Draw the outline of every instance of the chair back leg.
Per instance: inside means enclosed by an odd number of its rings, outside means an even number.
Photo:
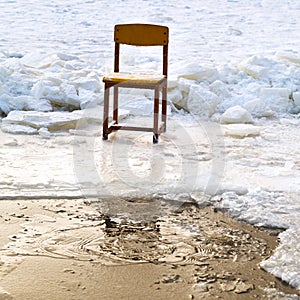
[[[118,86],[114,86],[114,94],[113,111],[113,119],[115,122],[115,124],[118,124]]]
[[[155,88],[154,93],[154,124],[153,128],[154,130],[154,134],[159,134],[158,122],[159,116],[159,89],[157,88]]]
[[[162,90],[162,117],[163,127],[163,131],[166,132],[166,128],[167,114],[167,88],[165,85]]]

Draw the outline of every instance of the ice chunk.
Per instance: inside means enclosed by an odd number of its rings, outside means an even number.
[[[46,128],[43,127],[39,129],[38,132],[41,137],[45,139],[50,139],[52,134],[51,134],[47,128]]]
[[[178,87],[181,92],[188,94],[190,90],[191,85],[195,84],[195,81],[194,80],[190,80],[185,78],[179,78],[178,83]]]
[[[80,107],[80,100],[78,94],[78,92],[73,85],[65,83],[63,83],[60,88],[64,95],[64,100],[66,104],[72,105],[78,108]]]
[[[294,92],[292,96],[293,98],[294,103],[296,106],[300,106],[300,92]]]
[[[35,134],[37,133],[37,129],[33,128],[29,126],[20,125],[16,124],[12,124],[4,122],[2,122],[1,128],[3,132],[5,132],[15,134]]]
[[[279,120],[279,124],[286,125],[292,125],[296,126],[300,125],[300,121],[299,119],[289,118],[280,118]]]
[[[265,75],[267,72],[267,68],[260,66],[254,65],[250,65],[244,64],[246,65],[241,65],[240,68],[243,71],[247,74],[251,76],[256,79],[258,79]]]
[[[292,104],[289,98],[289,90],[285,88],[262,88],[260,92],[260,99],[264,101],[268,106],[271,109],[276,112],[282,113],[283,112],[287,112],[292,106]]]
[[[103,93],[100,93],[100,95],[91,91],[81,88],[79,88],[78,93],[78,95],[80,103],[80,108],[83,109],[93,106],[95,106],[98,104],[103,102]]]
[[[80,108],[80,99],[77,91],[73,85],[64,82],[60,85],[55,85],[61,81],[45,81],[41,80],[35,84],[32,88],[31,93],[35,98],[40,99],[46,99],[54,105],[64,106],[69,105],[73,106],[76,108]]]
[[[250,113],[245,109],[238,105],[236,106],[234,106],[228,109],[222,114],[221,119],[221,123],[226,124],[245,123],[253,123],[253,120]]]
[[[174,90],[168,91],[168,100],[170,101],[180,108],[186,108],[186,98],[184,98],[181,92],[177,89],[172,89]]]
[[[78,60],[78,58],[79,57],[75,56],[69,54],[63,53],[58,52],[60,53],[57,53],[57,55],[60,59],[65,61]]]
[[[299,272],[300,264],[300,253],[298,248],[299,242],[299,228],[294,226],[279,234],[280,242],[279,246],[271,257],[264,261],[260,263],[260,266],[267,271],[287,282],[295,288],[300,289],[300,276]]]
[[[131,113],[129,114],[137,115],[135,114],[142,115],[151,115],[151,114],[153,111],[153,101],[151,101],[145,97],[141,98],[142,97],[133,99],[132,98],[131,94],[126,101],[127,102],[122,105],[122,109],[128,110]]]
[[[5,67],[1,66],[0,67],[0,80],[3,80],[7,78],[8,76],[8,71]]]
[[[45,68],[50,67],[52,63],[57,57],[55,54],[47,53],[36,52],[32,52],[27,54],[19,60],[25,66],[36,68]]]
[[[0,96],[0,111],[4,112],[7,115],[11,109],[11,105],[10,105],[12,97],[7,94],[6,95],[5,93]]]
[[[20,59],[14,58],[10,58],[5,61],[4,65],[10,74],[12,74],[14,72],[22,72],[24,68],[20,61]]]
[[[286,51],[280,51],[276,53],[276,57],[280,59],[283,59],[288,60],[295,63],[300,63],[300,57],[299,53],[290,52]]]
[[[187,110],[190,112],[205,118],[210,117],[215,113],[216,108],[219,103],[219,97],[215,94],[209,91],[198,85],[195,84],[190,87],[190,91],[187,100]]]
[[[216,193],[216,195],[221,194],[228,192],[233,192],[238,195],[244,195],[248,193],[248,188],[243,186],[237,185],[230,183],[224,183],[220,185]]]
[[[218,72],[216,69],[198,65],[200,64],[191,63],[177,70],[178,77],[181,78],[179,77],[185,78],[191,80],[205,81],[212,82],[218,79]]]
[[[227,85],[225,83],[220,80],[217,80],[211,84],[210,87],[211,91],[213,92],[220,97],[229,97],[230,95],[229,90],[228,92]]]
[[[270,117],[274,115],[276,113],[270,109],[262,99],[256,98],[245,103],[243,106],[247,111],[251,113],[252,116],[257,117]]]
[[[81,107],[80,106],[80,99],[78,95],[78,92],[74,86],[74,85],[63,82],[60,80],[49,79],[48,81],[44,80],[39,81],[32,87],[31,94],[35,97],[39,99],[46,98],[54,104],[63,106],[66,105],[71,105],[77,108]]]
[[[177,87],[178,86],[178,82],[177,77],[173,76],[170,76],[168,79],[168,89],[173,89]]]
[[[35,98],[40,99],[44,98],[50,100],[52,103],[57,104],[64,104],[65,102],[64,95],[61,91],[58,85],[57,87],[53,82],[43,81],[38,81],[32,88],[31,93]]]
[[[244,72],[248,75],[256,79],[258,79],[266,75],[268,71],[268,67],[264,66],[262,61],[255,56],[254,56],[241,62],[238,66],[239,69]]]
[[[31,90],[31,95],[36,98],[38,99],[46,96],[46,93],[44,91],[45,84],[44,81],[40,80],[41,81],[36,82],[33,86]]]
[[[47,99],[37,99],[30,96],[21,96],[13,97],[9,95],[5,94],[0,97],[0,110],[1,110],[6,114],[13,110],[26,110],[45,111],[49,111],[53,110],[51,105]]]
[[[9,125],[19,125],[31,127],[36,129],[45,128],[51,131],[60,130],[72,129],[76,128],[78,121],[83,119],[84,117],[88,118],[88,116],[84,116],[84,111],[62,112],[47,112],[25,111],[11,111],[6,118],[3,118],[2,123],[2,127],[8,128]]]
[[[260,127],[249,124],[232,124],[228,125],[223,125],[222,128],[224,135],[229,136],[241,138],[260,135],[261,130]]]
[[[74,85],[76,88],[77,89],[82,88],[93,91],[94,92],[100,92],[101,88],[100,81],[95,79],[88,78],[82,77],[80,77],[80,78],[74,81]]]
[[[187,97],[190,90],[191,85],[195,83],[195,81],[186,79],[184,78],[179,78],[178,81],[178,89],[174,89],[168,92],[168,99],[174,103],[176,105],[181,108],[187,109]]]
[[[20,96],[13,98],[13,102],[21,104],[19,106],[20,108],[23,104],[23,110],[32,110],[44,112],[53,110],[52,109],[52,107],[50,103],[47,99],[37,99],[30,96]]]
[[[48,82],[48,84],[54,86],[52,85],[56,85],[58,86],[62,84],[63,82],[62,80],[57,77],[49,76],[50,75],[43,77],[43,80],[39,82]]]

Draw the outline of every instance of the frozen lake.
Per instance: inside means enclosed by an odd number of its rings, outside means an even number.
[[[24,54],[39,49],[64,52],[69,54],[95,56],[99,59],[110,59],[112,47],[112,34],[113,26],[118,23],[136,22],[155,23],[170,26],[170,63],[184,62],[188,61],[193,62],[197,59],[206,61],[219,62],[237,60],[254,54],[271,54],[283,49],[294,49],[299,39],[299,20],[300,6],[299,1],[267,0],[241,1],[235,0],[221,1],[187,1],[183,2],[172,0],[164,4],[160,1],[124,1],[120,0],[112,1],[33,1],[1,1],[0,5],[1,25],[0,50],[10,53],[14,52]]]
[[[2,198],[33,197],[77,197],[93,195],[126,193],[162,193],[166,197],[183,192],[194,193],[194,198],[201,202],[201,193],[223,194],[221,202],[219,196],[209,198],[215,205],[225,209],[235,217],[256,225],[284,228],[288,230],[280,235],[281,243],[275,254],[261,266],[300,289],[300,154],[299,150],[300,72],[300,4],[299,0],[207,1],[130,1],[106,1],[11,0],[0,2],[0,114],[2,118],[2,132],[0,165]],[[101,99],[103,91],[101,76],[112,68],[113,42],[113,28],[116,23],[135,23],[166,24],[170,29],[170,65],[169,100],[195,116],[182,111],[170,113],[170,129],[156,149],[147,141],[149,136],[124,134],[114,138],[111,143],[103,144],[100,136],[88,136],[76,129],[83,115],[90,115],[85,109]],[[159,63],[152,52],[140,53],[140,51],[125,53],[124,65],[129,68],[137,63],[140,67],[149,66],[155,71],[159,70]],[[125,117],[141,108],[132,106],[124,100]],[[58,118],[72,130],[57,133]],[[53,110],[66,110],[68,115],[50,114]],[[92,108],[93,115],[102,114],[100,106]],[[146,105],[148,94],[142,94],[142,105]],[[39,111],[39,115],[24,114],[24,111]],[[37,135],[10,135],[18,132]],[[226,110],[238,106],[234,113]],[[68,110],[81,110],[77,115]],[[238,121],[233,121],[234,114],[238,114]],[[21,114],[16,115],[15,110],[20,110]],[[137,55],[132,60],[130,54]]]

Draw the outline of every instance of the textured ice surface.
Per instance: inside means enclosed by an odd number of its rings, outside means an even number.
[[[104,169],[106,176],[100,191],[110,185],[120,192],[125,188],[146,187],[145,178],[155,180],[157,190],[173,191],[195,189],[212,193],[225,192],[222,202],[215,202],[235,216],[254,224],[289,228],[280,236],[281,244],[273,256],[261,266],[299,288],[299,193],[300,189],[299,116],[300,57],[299,48],[300,35],[299,0],[273,1],[268,0],[236,1],[192,1],[185,3],[178,1],[77,1],[71,4],[56,0],[46,2],[14,0],[0,3],[1,18],[0,25],[0,113],[3,130],[13,133],[37,133],[35,137],[21,136],[16,140],[2,139],[0,167],[2,175],[0,185],[3,197],[78,197],[82,195],[74,177],[74,162],[80,165],[75,172],[87,187],[85,191],[92,190],[99,176],[89,175],[97,166],[97,172]],[[125,133],[104,144],[95,135],[99,130],[81,129],[90,113],[92,119],[101,119],[103,93],[102,76],[113,68],[113,25],[128,22],[159,23],[170,27],[169,80],[169,99],[177,106],[172,109],[184,108],[196,116],[196,120],[182,111],[175,114],[161,145],[154,149],[148,135],[136,136]],[[122,67],[131,70],[136,64],[139,71],[148,66],[154,72],[161,71],[155,50],[130,50],[124,47]],[[230,124],[216,130],[221,115],[227,110],[238,105],[247,110],[255,124]],[[60,136],[48,130],[61,128],[61,122],[67,122],[73,136]],[[122,104],[129,109],[124,116],[141,109],[138,105],[130,105],[125,95]],[[210,118],[215,122],[213,127],[203,123],[203,118]],[[74,119],[72,110],[86,109]],[[111,160],[111,154],[121,153],[120,160]],[[73,145],[79,145],[74,158]],[[90,157],[94,159],[91,164],[84,164]],[[196,161],[199,165],[199,173],[195,172]],[[150,99],[150,93],[141,95]],[[86,136],[94,137],[90,142]],[[151,173],[152,168],[158,172]]]

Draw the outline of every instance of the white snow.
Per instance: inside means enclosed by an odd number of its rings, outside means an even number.
[[[223,192],[221,202],[218,197],[212,202],[228,210],[232,215],[257,225],[288,228],[280,235],[281,243],[274,255],[262,264],[264,268],[300,289],[299,221],[300,171],[299,133],[300,91],[300,5],[298,0],[285,1],[275,0],[231,1],[152,1],[78,1],[70,3],[59,1],[15,0],[0,2],[0,114],[2,131],[9,133],[37,135],[24,137],[53,150],[45,162],[44,156],[33,169],[29,162],[14,160],[24,154],[19,144],[4,144],[1,154],[4,158],[0,165],[4,175],[0,184],[4,194],[7,190],[10,197],[20,190],[28,196],[42,193],[65,196],[78,193],[75,177],[79,177],[78,170],[85,175],[78,181],[97,182],[102,167],[106,171],[105,178],[100,177],[103,184],[97,192],[101,193],[108,183],[117,189],[128,191],[143,188],[148,192],[164,190],[170,192],[202,190],[214,194]],[[169,127],[160,144],[153,148],[148,135],[133,136],[125,132],[112,138],[107,144],[94,137],[94,133],[101,132],[103,89],[102,76],[113,69],[113,26],[118,23],[144,22],[167,25],[170,29],[169,75],[168,100],[172,101]],[[152,49],[142,52],[137,49],[131,50],[124,47],[122,66],[128,69],[150,67],[152,72],[161,72],[160,60],[156,57],[162,53]],[[145,91],[141,93],[121,91],[122,119],[142,113],[145,118],[151,110],[151,93]],[[73,146],[69,138],[74,136],[79,149],[74,155],[75,172],[70,166],[72,151],[63,149],[67,144]],[[85,138],[90,132],[88,125],[94,123],[91,145]],[[102,156],[112,152],[116,160],[116,153],[122,153],[117,161]],[[152,182],[149,187],[144,183],[150,173]],[[68,160],[61,159],[60,155],[68,153]],[[195,170],[195,162],[200,162],[201,168]],[[64,136],[60,138],[58,130],[63,130]],[[116,173],[115,164],[120,168],[120,173]],[[86,166],[90,158],[94,162]],[[151,171],[157,165],[157,173]],[[31,162],[30,155],[24,156]],[[89,154],[94,148],[95,154]]]

